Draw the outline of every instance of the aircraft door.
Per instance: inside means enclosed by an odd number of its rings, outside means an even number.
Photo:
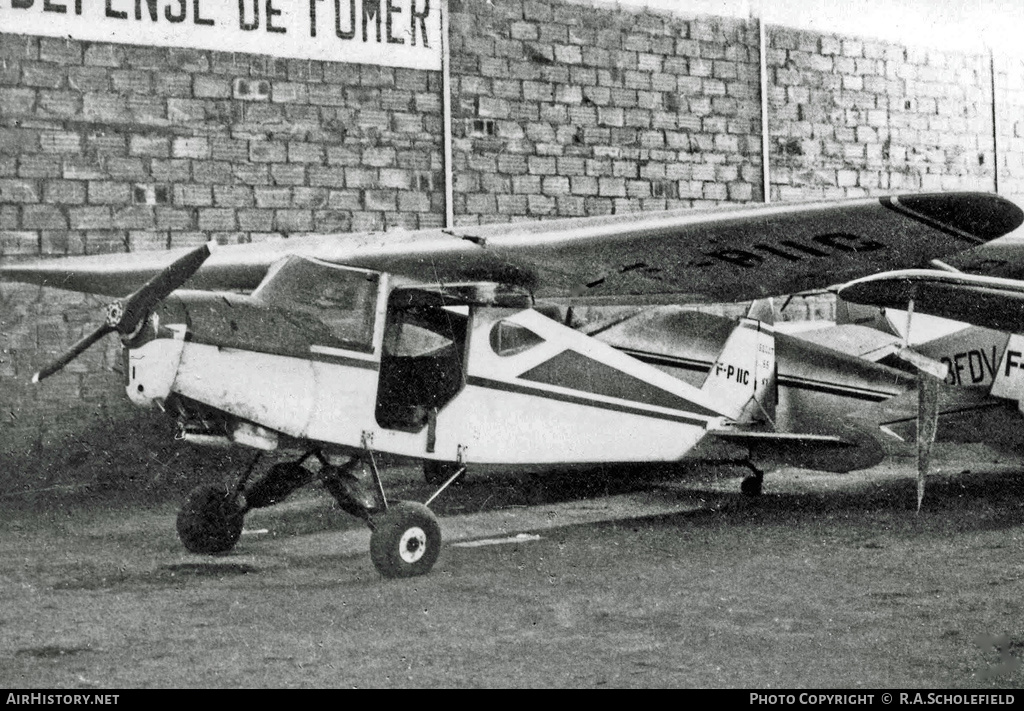
[[[386,429],[419,432],[436,418],[437,412],[444,408],[465,386],[466,352],[469,316],[451,309],[435,305],[418,305],[397,308],[389,307],[385,326],[375,415],[379,425]]]

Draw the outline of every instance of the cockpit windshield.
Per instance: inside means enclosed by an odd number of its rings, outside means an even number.
[[[252,296],[264,302],[313,315],[327,327],[335,337],[347,347],[367,352],[372,350],[380,274],[375,272],[338,266],[312,259],[293,255],[275,265]]]

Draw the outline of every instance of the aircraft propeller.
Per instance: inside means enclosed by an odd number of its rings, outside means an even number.
[[[914,300],[910,299],[907,308],[907,323],[904,335],[904,344],[896,356],[915,367],[918,372],[917,459],[918,468],[917,487],[917,510],[920,511],[925,493],[925,479],[929,471],[931,459],[931,450],[936,438],[938,426],[938,384],[946,379],[948,371],[948,365],[918,353],[910,348],[909,339],[914,309]]]
[[[33,375],[32,382],[36,383],[56,373],[106,335],[116,332],[124,339],[136,334],[153,308],[174,291],[184,284],[200,267],[210,254],[209,245],[204,245],[179,258],[129,296],[112,302],[107,306],[105,323],[76,343],[58,358]]]

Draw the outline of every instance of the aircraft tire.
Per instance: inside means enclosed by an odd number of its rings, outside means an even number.
[[[762,495],[763,482],[763,478],[755,475],[751,475],[744,478],[741,482],[741,492],[748,497],[756,497]]]
[[[430,460],[423,460],[423,467],[424,479],[429,485],[439,486],[449,479],[458,469],[460,465],[454,462],[445,462]]]
[[[235,546],[240,537],[244,520],[244,513],[230,498],[225,486],[209,485],[201,485],[191,491],[177,515],[176,526],[179,537],[186,549],[193,553],[202,554],[214,554],[226,552]]]
[[[441,543],[441,531],[436,517],[425,505],[415,502],[399,501],[390,505],[386,512],[374,518],[370,544],[371,560],[381,575],[387,578],[403,578],[424,575],[431,570],[439,555]]]

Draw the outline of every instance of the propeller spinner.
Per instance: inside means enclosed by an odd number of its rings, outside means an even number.
[[[152,309],[170,294],[184,284],[200,267],[210,255],[209,245],[205,245],[179,258],[133,293],[125,298],[111,302],[108,306],[105,322],[94,331],[80,340],[58,358],[36,373],[31,382],[36,383],[56,373],[106,335],[115,332],[125,338],[134,335],[145,321]]]

